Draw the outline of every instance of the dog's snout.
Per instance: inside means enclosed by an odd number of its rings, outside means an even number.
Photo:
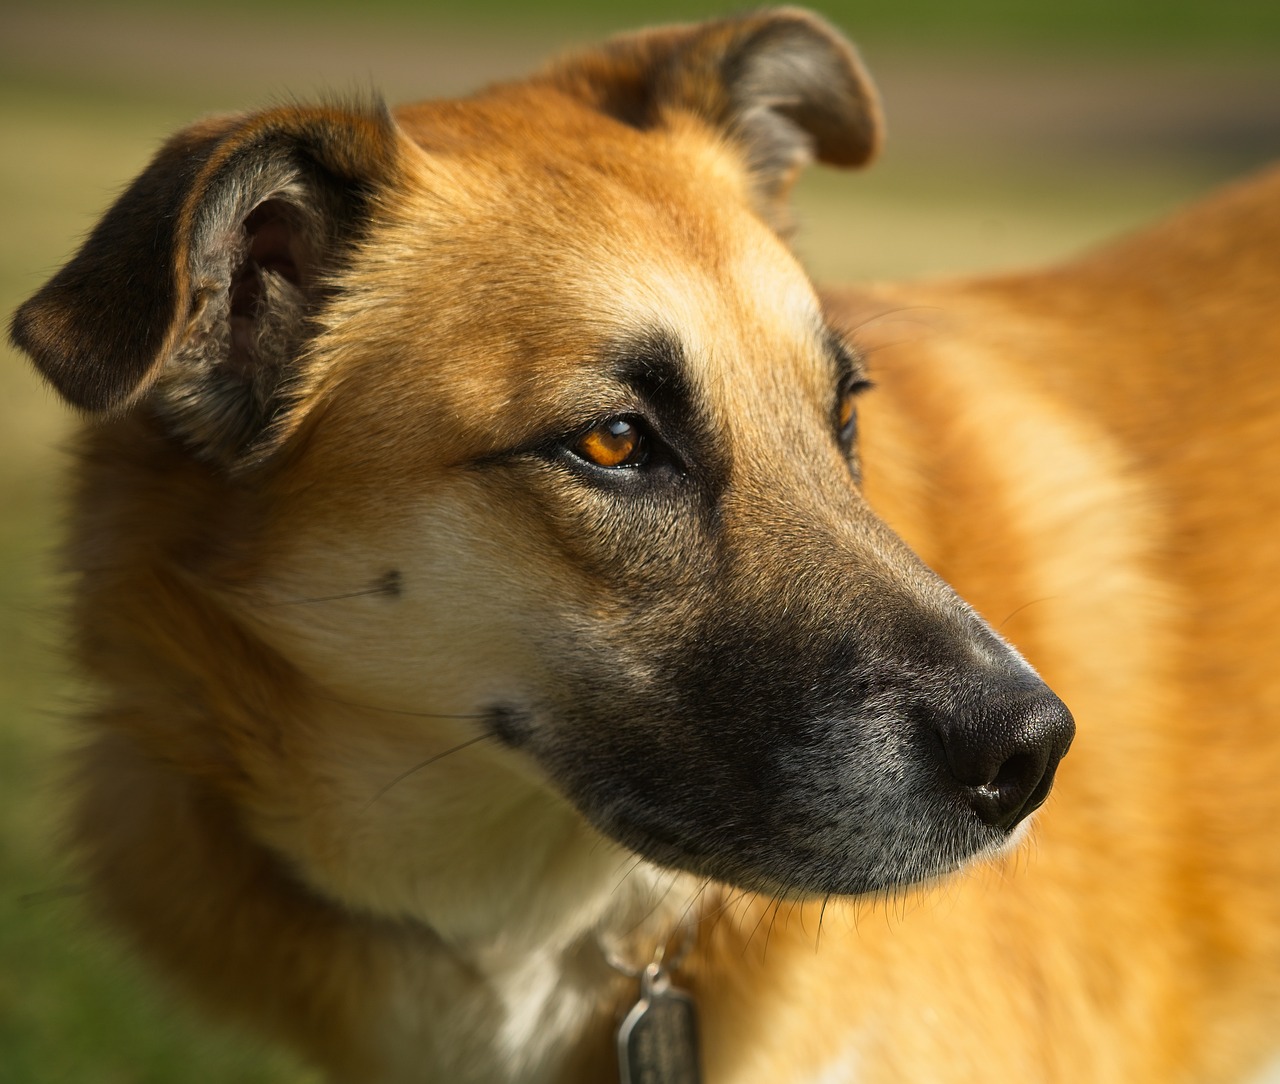
[[[1063,702],[1038,680],[1019,675],[1014,679],[986,681],[979,695],[964,698],[964,706],[944,717],[934,716],[934,728],[940,738],[946,768],[982,821],[995,827],[1010,829],[1041,805],[1049,793],[1058,764],[1074,738],[1074,720]]]

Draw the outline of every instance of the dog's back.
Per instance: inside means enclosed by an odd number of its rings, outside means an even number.
[[[1275,368],[1280,355],[1280,171],[1271,169],[1157,226],[1060,267],[1033,274],[830,293],[829,308],[869,351],[878,390],[866,403],[864,441],[869,497],[914,548],[1023,649],[1072,706],[1080,728],[1031,856],[1017,875],[952,885],[896,921],[862,920],[847,943],[842,983],[867,1005],[857,1045],[861,1081],[999,1079],[1152,1081],[1245,1079],[1268,1061],[1280,1012],[1280,649],[1280,387]],[[833,927],[829,908],[822,938],[826,957]]]

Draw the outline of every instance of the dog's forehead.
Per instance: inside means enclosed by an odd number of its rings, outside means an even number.
[[[512,89],[492,97],[408,111],[401,121],[419,148],[405,205],[411,228],[432,247],[418,256],[429,264],[435,256],[468,260],[470,275],[498,279],[511,290],[540,286],[586,304],[594,299],[678,309],[678,297],[708,291],[726,300],[754,291],[817,309],[812,291],[784,244],[752,210],[750,186],[740,153],[693,118],[676,116],[659,128],[639,131],[559,93],[535,86]]]
[[[406,187],[391,196],[355,273],[359,296],[377,296],[376,310],[342,315],[343,333],[381,344],[379,365],[396,365],[396,375],[381,388],[419,388],[422,404],[482,426],[517,401],[529,411],[552,407],[572,384],[589,400],[592,380],[606,381],[606,362],[658,336],[676,343],[692,380],[714,398],[748,378],[827,388],[819,305],[811,285],[788,248],[752,209],[746,177],[737,155],[694,122],[643,133],[555,95],[531,90],[528,96],[414,107],[396,117],[414,143]],[[756,355],[770,359],[767,365],[749,364]]]

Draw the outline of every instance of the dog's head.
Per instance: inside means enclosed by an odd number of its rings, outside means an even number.
[[[159,654],[186,697],[225,705],[201,714],[212,734],[198,755],[158,727],[148,738],[249,794],[280,823],[340,805],[364,810],[387,782],[453,744],[477,739],[520,792],[567,800],[592,825],[650,859],[752,888],[803,893],[860,893],[935,875],[1003,842],[1043,799],[1073,731],[1069,714],[1022,660],[876,518],[860,496],[856,396],[869,385],[857,348],[827,327],[812,287],[778,232],[793,175],[809,159],[853,167],[874,155],[879,130],[876,100],[851,48],[813,16],[786,10],[633,37],[468,100],[385,111],[288,108],[195,126],[169,142],[70,262],[16,317],[13,334],[66,399],[96,416],[88,528],[79,545],[108,547],[114,568],[151,569],[114,588],[112,607],[134,611],[98,640],[137,640],[126,665]],[[343,733],[272,701],[286,683],[313,704],[359,707]],[[305,788],[281,782],[311,743],[330,751]],[[184,644],[193,614],[205,615],[207,650]],[[144,597],[164,571],[166,603]],[[415,799],[398,798],[395,816],[412,820]],[[460,756],[432,770],[468,772]]]

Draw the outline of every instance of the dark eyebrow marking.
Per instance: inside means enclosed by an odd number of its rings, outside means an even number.
[[[480,467],[507,462],[512,456],[536,453],[546,454],[563,445],[565,440],[614,415],[643,413],[661,439],[670,444],[685,464],[691,465],[706,455],[715,460],[716,428],[709,410],[700,400],[688,375],[685,351],[677,336],[667,330],[655,329],[606,341],[584,357],[594,375],[606,378],[603,386],[598,380],[555,420],[554,414],[541,429],[522,442],[467,460],[469,466]]]
[[[687,364],[683,347],[677,338],[667,331],[656,330],[616,344],[607,351],[616,378],[650,406],[665,421],[681,429],[696,427],[699,421],[705,421],[687,376]]]
[[[703,482],[712,500],[716,499],[726,484],[729,472],[727,447],[714,417],[690,379],[684,346],[674,334],[664,329],[653,329],[634,337],[620,340],[607,349],[605,356],[615,378],[645,404],[660,435]]]

